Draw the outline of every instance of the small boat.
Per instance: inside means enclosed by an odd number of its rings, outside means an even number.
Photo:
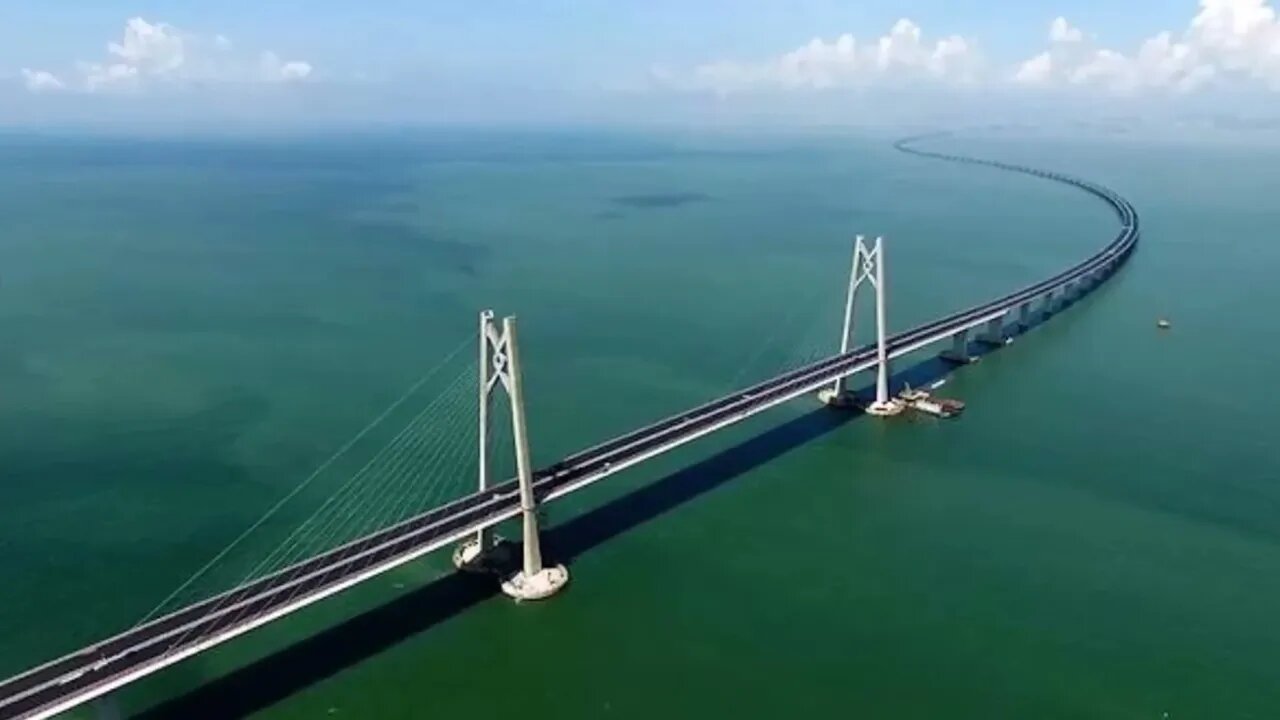
[[[1164,318],[1159,318],[1156,323],[1157,328],[1162,329],[1171,329],[1171,323],[1168,319]]]
[[[930,393],[924,390],[913,389],[908,386],[899,394],[899,398],[914,410],[937,417],[946,418],[954,417],[964,411],[964,402],[953,399],[932,397]]]

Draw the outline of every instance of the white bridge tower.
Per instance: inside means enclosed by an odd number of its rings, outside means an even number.
[[[888,396],[888,365],[886,335],[886,297],[883,237],[878,236],[869,248],[863,235],[858,235],[855,239],[852,267],[847,291],[845,312],[840,347],[841,354],[847,353],[853,344],[856,303],[860,288],[865,282],[875,289],[877,372],[875,400],[864,407],[868,414],[884,416],[896,414],[902,410],[902,405]],[[843,376],[836,379],[832,387],[819,392],[819,399],[831,406],[840,407],[849,407],[857,404],[853,394],[847,387],[849,377]]]
[[[500,386],[507,394],[510,406],[521,511],[523,555],[521,570],[502,581],[502,591],[518,600],[542,599],[559,591],[568,581],[568,571],[562,564],[544,568],[541,555],[536,501],[532,486],[532,469],[526,423],[515,317],[503,317],[500,330],[491,309],[480,313],[478,481],[481,493],[490,488],[488,426],[493,394]],[[490,529],[481,529],[475,537],[458,548],[454,554],[454,563],[461,569],[484,569],[486,554],[494,547]]]

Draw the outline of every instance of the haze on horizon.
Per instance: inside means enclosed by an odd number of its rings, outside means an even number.
[[[186,0],[92,4],[29,3],[10,12],[11,37],[0,46],[0,126],[25,128],[74,127],[150,130],[212,128],[291,128],[428,123],[497,125],[556,124],[746,126],[859,126],[931,122],[1116,121],[1175,127],[1204,121],[1273,130],[1280,124],[1280,19],[1271,0],[1144,0],[1120,5],[1099,0],[1030,0],[993,12],[979,0],[884,1],[808,0],[793,4],[715,0],[694,4],[668,0],[501,2],[481,6],[389,0],[361,5],[334,2],[261,4],[235,0],[210,5]]]

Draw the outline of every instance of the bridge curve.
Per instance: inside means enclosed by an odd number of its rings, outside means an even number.
[[[62,712],[398,566],[520,514],[517,484],[513,479],[455,501],[151,621],[0,682],[0,718],[44,718]],[[863,346],[793,370],[566,457],[535,474],[534,489],[539,502],[550,501],[703,436],[828,385],[836,379],[876,366],[875,347]],[[1130,256],[1140,239],[1139,216],[1130,201],[1102,185],[1064,174],[999,161],[922,150],[915,144],[944,134],[907,137],[894,143],[896,150],[924,158],[990,167],[1071,185],[1108,203],[1122,223],[1118,233],[1108,244],[1082,261],[1050,277],[993,299],[887,337],[890,360],[1006,316],[1021,306],[1087,280],[1103,281]]]
[[[930,133],[900,139],[892,145],[898,151],[916,156],[956,163],[981,165],[1055,181],[1078,188],[1106,202],[1121,220],[1121,228],[1112,241],[1081,262],[1050,277],[990,301],[951,314],[889,337],[890,354],[902,355],[918,348],[911,345],[937,331],[960,326],[973,327],[989,320],[989,313],[1011,310],[1030,299],[1046,295],[1099,270],[1111,271],[1126,260],[1138,242],[1140,234],[1138,213],[1131,203],[1117,193],[1097,183],[1060,173],[987,159],[928,151],[913,146],[925,140],[949,137],[950,133]],[[700,413],[714,410],[741,394],[762,392],[778,382],[803,376],[814,371],[843,369],[855,358],[864,359],[871,346],[864,346],[843,355],[836,355],[644,427],[567,457],[551,469],[562,465],[590,460],[641,439],[647,435],[677,426]],[[901,351],[905,345],[911,350]]]

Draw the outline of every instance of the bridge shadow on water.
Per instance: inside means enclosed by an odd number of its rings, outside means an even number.
[[[456,573],[444,577],[147,710],[136,717],[152,720],[199,718],[234,718],[260,711],[291,696],[499,594],[496,578]],[[550,559],[572,563],[574,558],[631,529],[636,528],[767,463],[800,446],[831,433],[862,415],[861,411],[839,411],[817,408],[676,472],[544,531],[544,554]],[[926,386],[952,373],[958,365],[934,356],[894,374],[891,383],[895,391],[907,384],[915,387]],[[969,351],[976,358],[1000,348],[973,343]],[[1048,316],[1037,316],[1029,330],[1044,322]]]

